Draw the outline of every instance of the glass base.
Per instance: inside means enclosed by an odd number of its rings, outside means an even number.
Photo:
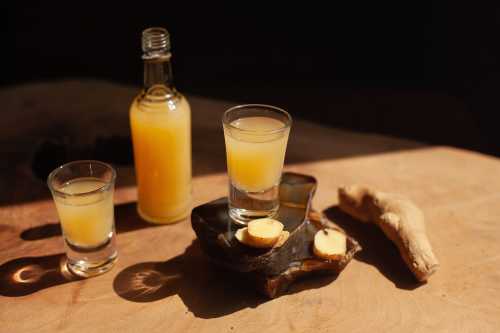
[[[277,207],[274,211],[258,211],[242,209],[234,208],[229,207],[229,215],[235,224],[246,225],[251,221],[255,219],[264,218],[273,218],[277,215],[278,209]]]
[[[93,247],[84,247],[73,244],[66,239],[65,240],[67,259],[66,265],[69,271],[74,274],[81,277],[89,277],[105,273],[112,268],[117,259],[117,253],[115,241],[116,236],[114,230],[109,235],[107,240],[103,244]]]
[[[100,263],[89,263],[83,260],[73,261],[68,258],[66,265],[69,271],[74,274],[81,277],[90,277],[99,275],[107,272],[111,270],[117,260],[117,253],[115,250],[115,253],[105,261]]]
[[[249,192],[239,189],[230,183],[229,208],[229,215],[236,224],[245,225],[252,220],[260,218],[272,218],[277,215],[279,207],[279,184],[267,190],[259,192]]]

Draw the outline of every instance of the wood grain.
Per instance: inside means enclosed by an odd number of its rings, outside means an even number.
[[[135,212],[136,191],[133,182],[133,168],[126,166],[118,167],[119,182],[115,197],[119,259],[112,272],[87,280],[74,280],[59,269],[63,248],[55,209],[44,183],[33,176],[29,167],[35,140],[51,135],[50,129],[56,117],[64,129],[72,117],[91,117],[67,133],[77,139],[80,132],[87,131],[86,142],[95,139],[92,120],[102,116],[108,121],[117,120],[108,128],[111,133],[127,133],[127,106],[136,89],[107,83],[74,81],[11,88],[0,92],[0,98],[7,111],[0,138],[3,156],[10,156],[0,166],[0,328],[6,332],[76,332],[80,331],[111,332],[163,331],[174,332],[254,332],[258,331],[323,332],[341,331],[352,332],[495,332],[500,325],[500,160],[476,153],[444,147],[430,147],[402,140],[330,129],[299,120],[295,121],[287,155],[287,170],[314,175],[320,181],[313,208],[323,211],[356,237],[364,249],[337,279],[311,279],[295,285],[288,295],[268,301],[220,274],[203,256],[188,222],[167,226],[154,227],[141,221]],[[353,221],[338,211],[336,192],[340,185],[353,183],[367,184],[386,191],[403,193],[417,203],[425,212],[430,240],[442,266],[426,285],[417,285],[399,257],[396,249],[381,233]],[[220,114],[230,103],[190,97],[193,110],[194,204],[198,205],[226,194],[227,184]],[[37,117],[36,124],[26,125],[20,119],[33,122],[30,116]],[[50,99],[60,94],[62,102]],[[39,114],[40,108],[46,111],[44,117]]]

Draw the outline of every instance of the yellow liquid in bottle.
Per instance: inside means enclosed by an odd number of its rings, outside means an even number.
[[[149,102],[139,97],[133,102],[130,111],[130,119],[134,152],[135,166],[138,189],[138,210],[141,217],[150,222],[157,223],[167,223],[174,222],[186,217],[190,213],[191,203],[191,116],[190,107],[186,99],[180,94],[173,100]]]
[[[278,131],[284,127],[284,123],[274,118],[264,117],[258,117],[249,117],[237,119],[230,124],[237,129],[226,128],[224,132],[225,134],[226,150],[228,171],[232,184],[239,189],[249,192],[259,192],[267,190],[278,184],[280,180],[283,166],[289,132],[289,128],[283,131]],[[268,133],[273,130],[277,131],[273,133]]]
[[[94,247],[105,243],[109,238],[112,231],[114,218],[113,191],[109,190],[107,191],[100,191],[88,195],[80,196],[56,197],[55,200],[56,206],[64,234],[67,240],[74,245],[85,247]],[[103,187],[107,183],[95,178],[80,178],[71,181],[58,190],[68,194],[75,194],[89,192],[97,190]]]

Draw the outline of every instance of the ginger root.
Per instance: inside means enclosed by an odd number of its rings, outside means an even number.
[[[427,281],[430,276],[437,270],[439,263],[433,252],[425,230],[424,216],[421,210],[409,200],[394,194],[376,191],[363,186],[353,185],[354,186],[341,187],[338,192],[340,209],[355,218],[367,223],[375,223],[384,233],[398,248],[401,256],[408,267],[418,280],[422,282]]]

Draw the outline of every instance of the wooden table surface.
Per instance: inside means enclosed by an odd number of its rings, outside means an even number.
[[[64,255],[56,211],[44,182],[32,175],[30,164],[36,141],[57,131],[66,131],[66,135],[92,141],[97,132],[127,134],[127,107],[137,89],[93,81],[74,81],[16,87],[0,92],[0,100],[5,107],[0,146],[7,159],[0,163],[0,332],[149,332],[334,332],[494,332],[500,330],[500,160],[476,153],[444,147],[433,147],[398,139],[331,129],[299,120],[294,123],[287,153],[286,170],[314,175],[320,183],[313,206],[333,219],[359,241],[364,249],[337,278],[314,278],[295,284],[287,295],[273,300],[263,299],[237,281],[231,280],[212,267],[200,251],[189,221],[167,226],[155,227],[142,222],[135,212],[136,190],[133,183],[133,168],[118,165],[119,180],[115,197],[119,260],[111,272],[88,280],[76,280],[59,268]],[[441,263],[441,269],[424,285],[416,284],[392,245],[377,229],[361,225],[338,212],[336,193],[338,186],[353,183],[372,185],[383,190],[402,193],[416,202],[425,212],[430,240]],[[192,97],[193,123],[194,206],[227,195],[223,138],[220,123],[221,113],[230,103]],[[73,121],[85,112],[85,121]]]

